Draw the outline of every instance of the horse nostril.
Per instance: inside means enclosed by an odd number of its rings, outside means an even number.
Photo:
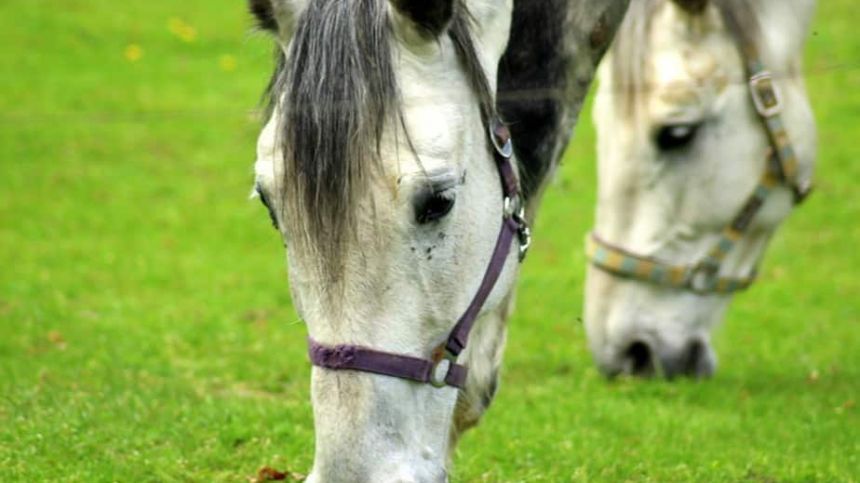
[[[702,342],[699,340],[693,340],[689,345],[687,349],[687,359],[688,363],[693,364],[701,358],[704,354],[704,348]]]
[[[655,370],[653,357],[651,348],[645,343],[641,341],[634,341],[628,348],[625,353],[625,372],[637,376],[649,376],[653,375]]]
[[[661,358],[661,366],[665,377],[671,379],[677,376],[684,376],[696,378],[706,377],[712,375],[714,368],[714,360],[706,342],[700,339],[691,340],[677,352],[671,353],[663,354]]]
[[[696,339],[690,342],[686,350],[686,354],[684,358],[686,363],[685,372],[688,376],[695,377],[706,377],[712,375],[714,368],[714,363],[709,353],[707,345],[702,340]]]

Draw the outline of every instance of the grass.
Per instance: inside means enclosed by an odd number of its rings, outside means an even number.
[[[312,462],[312,426],[303,328],[290,305],[280,244],[261,207],[246,200],[258,123],[251,113],[270,69],[270,43],[261,35],[249,34],[243,2],[222,0],[151,1],[121,4],[104,0],[6,0],[0,4],[0,280],[0,481],[243,481],[263,465],[306,471]],[[854,1],[829,0],[820,4],[806,67],[821,134],[818,192],[781,230],[769,251],[761,283],[735,301],[716,340],[722,367],[710,382],[604,381],[592,367],[580,322],[584,258],[579,251],[594,203],[593,131],[583,122],[563,168],[543,207],[535,246],[520,281],[519,309],[513,319],[501,393],[480,428],[467,434],[458,450],[453,481],[856,481],[860,476],[860,420],[856,403],[860,393],[860,278],[857,137],[860,112],[860,41],[853,26]]]

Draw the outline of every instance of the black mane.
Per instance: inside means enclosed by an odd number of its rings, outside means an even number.
[[[597,65],[605,53],[627,7],[627,0],[605,0],[594,4],[580,13],[576,8],[578,0],[514,0],[513,17],[508,47],[499,64],[498,79],[498,109],[504,120],[509,123],[520,168],[524,195],[529,200],[535,198],[559,162],[569,139]]]

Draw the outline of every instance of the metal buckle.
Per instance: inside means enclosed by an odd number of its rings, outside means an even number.
[[[521,208],[518,213],[513,216],[518,225],[517,233],[519,242],[519,263],[523,262],[530,248],[532,241],[530,228],[524,217],[524,210]]]
[[[782,99],[779,91],[774,83],[772,74],[768,71],[763,71],[750,78],[749,83],[752,99],[756,109],[759,114],[764,117],[772,117],[778,114],[782,111]]]
[[[497,121],[489,123],[489,135],[492,143],[498,154],[507,159],[512,158],[513,152],[512,140],[509,136],[504,145],[499,144],[500,140],[495,131],[496,128],[499,123]]]
[[[441,359],[435,362],[430,371],[429,383],[436,388],[443,388],[448,385],[446,379],[452,368],[456,363],[457,356],[446,350],[445,350]]]
[[[706,293],[713,292],[717,285],[718,279],[719,266],[705,263],[701,263],[694,268],[690,274],[688,282],[688,286],[695,292],[702,294]]]
[[[510,197],[506,196],[503,201],[503,218],[516,218],[517,216],[521,216],[524,210],[521,202],[521,198],[517,196]]]
[[[530,228],[525,218],[525,213],[523,204],[520,196],[512,197],[504,197],[504,217],[512,219],[517,225],[517,233],[519,244],[519,254],[518,258],[520,263],[524,260],[532,243],[531,232]]]

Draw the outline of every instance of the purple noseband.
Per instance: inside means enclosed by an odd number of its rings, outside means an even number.
[[[432,383],[444,376],[444,384],[459,388],[464,388],[467,371],[465,367],[453,364],[445,375],[436,375],[436,369],[437,363],[429,360],[374,350],[352,345],[324,346],[309,338],[309,354],[311,362],[316,366],[334,370],[354,370],[396,377],[423,383]]]
[[[309,338],[309,356],[313,365],[332,370],[351,370],[378,374],[430,384],[436,387],[450,386],[462,389],[465,385],[467,368],[456,363],[457,358],[466,346],[474,323],[501,274],[516,234],[520,244],[520,262],[524,258],[530,244],[530,232],[524,217],[524,209],[519,191],[519,183],[511,163],[513,151],[509,129],[496,118],[490,127],[490,137],[498,171],[501,179],[504,199],[504,210],[501,229],[489,263],[479,289],[466,310],[452,330],[446,342],[433,350],[433,359],[423,359],[410,356],[390,353],[354,345],[325,346]]]

